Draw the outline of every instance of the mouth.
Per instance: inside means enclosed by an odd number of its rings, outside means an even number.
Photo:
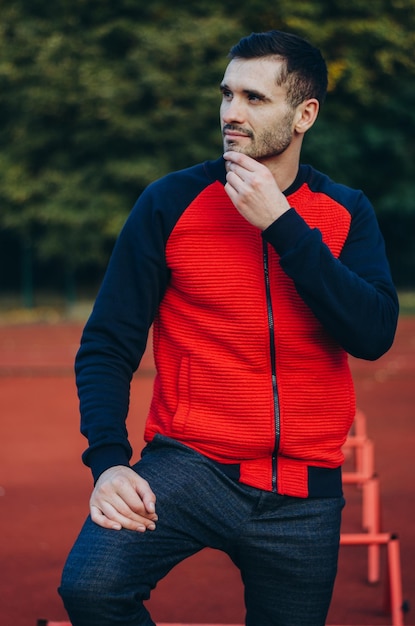
[[[229,125],[225,125],[222,132],[225,139],[231,141],[241,138],[252,138],[252,133],[248,131],[240,129],[236,127]]]

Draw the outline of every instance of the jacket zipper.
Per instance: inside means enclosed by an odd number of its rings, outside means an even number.
[[[263,262],[265,281],[268,323],[270,347],[271,368],[273,403],[275,435],[275,443],[272,458],[272,490],[277,492],[277,456],[280,439],[280,415],[278,391],[277,383],[276,366],[275,332],[274,317],[272,306],[269,270],[269,259],[268,246],[267,242],[263,239]]]

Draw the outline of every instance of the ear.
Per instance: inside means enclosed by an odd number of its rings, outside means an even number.
[[[306,100],[297,106],[295,113],[294,120],[294,129],[298,134],[303,134],[309,130],[313,125],[317,118],[319,110],[319,103],[317,99],[313,98],[313,99]]]

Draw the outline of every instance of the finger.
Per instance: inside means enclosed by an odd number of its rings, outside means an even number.
[[[155,514],[155,496],[151,490],[147,482],[136,474],[132,474],[128,479],[122,476],[115,476],[110,483],[106,483],[97,491],[98,505],[103,501],[107,501],[113,504],[115,508],[125,514],[129,511],[136,513],[138,516],[149,517],[154,521],[158,518]],[[143,500],[144,494],[148,503],[153,502],[152,507],[150,504],[150,509],[147,509],[147,505]]]
[[[101,508],[101,512],[108,519],[112,521],[115,525],[118,524],[123,528],[135,531],[144,532],[147,530],[155,530],[155,522],[145,517],[137,516],[131,511],[127,511],[126,514],[121,513],[120,511],[116,509],[109,503],[105,503]]]
[[[228,151],[223,154],[224,159],[229,163],[237,165],[248,171],[255,171],[260,165],[256,160],[249,156],[243,153],[234,151]]]
[[[147,484],[143,486],[126,485],[125,488],[121,488],[118,492],[113,494],[110,501],[120,513],[129,517],[133,516],[147,519],[153,521],[157,521],[158,517],[155,511],[155,505],[156,499],[154,494]]]
[[[149,519],[143,518],[137,518],[122,514],[118,511],[109,503],[106,502],[99,506],[92,504],[90,508],[91,518],[94,522],[103,527],[108,529],[119,530],[123,528],[134,531],[142,532],[155,530],[155,523]]]
[[[90,507],[94,506],[94,521],[106,527],[113,527],[104,517],[117,524],[135,529],[130,523],[135,523],[141,531],[147,528],[151,530],[155,527],[154,522],[158,519],[155,509],[156,498],[147,481],[130,468],[122,466],[115,466],[102,473],[96,484],[90,499]]]
[[[234,175],[238,177],[239,181],[240,181],[244,182],[245,178],[248,174],[247,170],[234,163],[230,162],[229,161],[229,165],[226,177],[227,177],[227,181],[228,179],[229,175],[231,180],[236,180],[230,175]]]
[[[136,488],[137,492],[141,499],[144,505],[147,514],[154,520],[158,519],[156,513],[156,496],[152,490],[148,482],[144,479],[137,475],[136,484]]]
[[[109,519],[118,521],[122,523],[127,519],[141,525],[147,526],[157,521],[156,513],[152,514],[147,513],[144,504],[140,501],[140,506],[131,507],[126,499],[115,492],[108,493],[110,494],[93,493],[90,500],[90,505],[96,507]]]
[[[227,182],[224,188],[227,194],[234,206],[238,209],[238,193],[234,186],[229,182]]]
[[[226,176],[226,180],[228,185],[230,185],[233,189],[237,190],[241,185],[242,182],[243,184],[243,181],[240,176],[239,176],[234,172],[229,172]]]
[[[147,509],[146,504],[134,488],[130,485],[128,488],[122,489],[113,495],[110,501],[116,508],[118,510],[124,514],[128,514],[130,512],[135,515],[141,517],[150,518],[156,520],[155,508],[154,503],[152,511]]]
[[[121,530],[122,526],[119,522],[110,519],[106,517],[99,507],[92,505],[90,507],[90,513],[92,521],[103,528],[115,530]]]
[[[140,522],[142,518],[147,517],[145,509],[143,505],[140,507],[132,508],[125,499],[115,493],[109,498],[93,498],[90,502],[102,510],[108,517],[112,518],[114,512],[124,518],[128,518],[134,521]]]

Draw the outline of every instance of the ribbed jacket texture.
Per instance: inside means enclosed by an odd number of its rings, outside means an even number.
[[[85,328],[76,363],[83,431],[90,441],[83,460],[91,466],[95,477],[112,464],[128,464],[131,454],[124,423],[128,410],[129,381],[140,361],[152,323],[156,374],[153,397],[145,429],[145,439],[150,442],[156,434],[172,438],[206,455],[225,470],[236,467],[239,480],[254,487],[296,497],[332,496],[341,494],[342,448],[356,409],[347,353],[374,360],[391,346],[396,326],[398,306],[373,208],[362,193],[336,184],[307,165],[301,167],[295,183],[285,192],[292,208],[263,233],[240,216],[224,190],[225,165],[221,159],[169,175],[149,186],[137,202],[119,238],[91,317]]]

